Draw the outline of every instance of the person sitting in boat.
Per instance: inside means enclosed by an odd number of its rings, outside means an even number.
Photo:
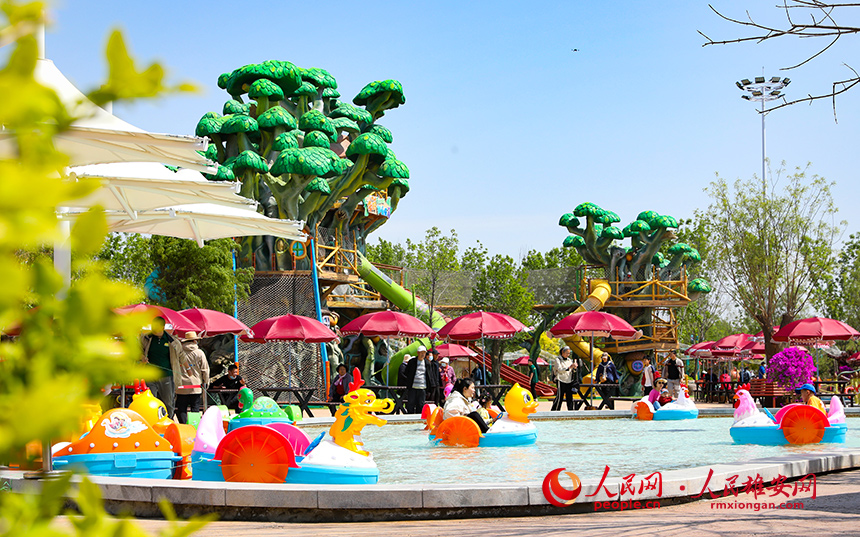
[[[452,391],[446,400],[444,406],[443,419],[448,419],[455,416],[465,416],[475,421],[482,433],[486,433],[490,428],[477,411],[473,407],[471,401],[474,397],[476,392],[475,382],[470,378],[466,378],[457,380]]]
[[[665,388],[661,390],[660,396],[658,399],[660,406],[662,406],[672,402],[673,400],[669,390]]]
[[[794,391],[800,394],[804,405],[812,406],[822,411],[826,416],[827,411],[823,403],[816,395],[816,388],[811,383],[806,383]]]
[[[491,418],[490,411],[492,403],[492,397],[488,394],[484,393],[478,400],[479,406],[477,410],[482,419],[487,423],[491,422],[492,416]]]
[[[665,388],[667,384],[666,380],[661,378],[657,380],[655,386],[648,395],[648,399],[654,408],[655,411],[661,407],[661,403],[659,402],[661,391]]]

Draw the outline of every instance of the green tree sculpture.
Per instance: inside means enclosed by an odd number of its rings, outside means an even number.
[[[660,214],[655,211],[644,211],[638,214],[637,218],[622,228],[614,226],[622,220],[616,213],[604,209],[593,203],[587,202],[577,206],[573,212],[562,215],[559,222],[571,235],[564,239],[563,246],[575,249],[586,263],[606,267],[606,279],[617,283],[614,288],[620,293],[632,293],[632,297],[623,301],[626,307],[608,308],[610,312],[623,318],[635,326],[641,328],[645,336],[655,336],[652,330],[655,308],[648,303],[638,304],[635,295],[648,295],[654,286],[638,283],[624,284],[628,281],[646,282],[655,277],[661,281],[678,281],[682,273],[702,260],[697,248],[682,242],[669,245],[677,238],[675,230],[680,226],[674,217]],[[639,377],[624,364],[616,363],[621,374],[621,392],[625,395],[635,395],[640,391]],[[710,286],[704,279],[698,278],[689,282],[686,290],[689,297],[694,298],[710,292]],[[631,247],[618,246],[617,241],[629,237]],[[640,348],[629,356],[638,358],[645,354]],[[651,349],[662,348],[657,343]]]
[[[242,195],[257,200],[267,216],[305,221],[310,232],[318,225],[334,228],[355,237],[363,250],[366,236],[388,219],[356,209],[371,193],[380,193],[389,198],[392,213],[409,190],[409,168],[396,158],[389,146],[393,140],[392,131],[376,123],[387,111],[405,103],[402,86],[397,80],[374,81],[364,87],[350,104],[338,100],[337,82],[331,74],[320,68],[302,69],[287,61],[270,60],[257,64],[250,64],[220,76],[217,84],[232,97],[224,104],[223,115],[209,111],[197,122],[196,135],[209,137],[214,147],[206,155],[219,163],[218,172],[208,178],[215,180],[240,180]],[[277,255],[288,250],[274,238],[243,238],[241,256],[243,265],[249,265],[254,254],[256,268],[262,270],[286,270],[295,268],[289,255]]]

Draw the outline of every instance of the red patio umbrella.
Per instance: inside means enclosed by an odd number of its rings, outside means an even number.
[[[420,320],[404,313],[387,310],[363,315],[351,321],[341,328],[341,332],[346,335],[352,335],[377,336],[386,338],[393,337],[435,337],[435,331]]]
[[[750,342],[751,335],[744,333],[740,333],[727,336],[720,339],[715,342],[712,349],[715,355],[719,351],[734,351],[738,350],[748,343]]]
[[[549,332],[555,337],[568,337],[573,335],[597,337],[606,337],[635,339],[638,333],[634,327],[618,316],[602,311],[584,311],[567,316],[551,328]]]
[[[169,308],[141,303],[114,309],[117,314],[126,315],[137,313],[149,313],[153,319],[158,316],[164,318],[166,322],[166,329],[170,332],[183,334],[190,331],[201,332],[202,328],[178,312]]]
[[[224,334],[247,335],[251,333],[250,328],[239,320],[229,315],[219,311],[200,308],[191,308],[189,309],[181,310],[180,313],[199,327],[206,337]]]
[[[684,353],[690,356],[704,357],[708,357],[712,356],[710,352],[714,345],[715,341],[704,341],[695,344],[686,349]]]
[[[477,341],[485,338],[496,339],[511,339],[515,334],[525,330],[525,326],[515,318],[501,313],[479,311],[463,315],[450,321],[438,331],[439,337],[448,341]],[[487,379],[486,370],[486,362],[483,356],[480,362],[483,366],[483,376],[485,384]]]
[[[388,346],[388,337],[435,337],[436,333],[432,328],[418,319],[404,313],[387,310],[363,315],[351,321],[341,328],[341,332],[346,335],[358,335],[383,337],[386,341],[386,351]],[[388,350],[386,362],[386,385],[389,381],[391,352]]]
[[[634,327],[618,316],[602,311],[583,311],[567,316],[549,330],[552,337],[568,337],[573,335],[584,336],[590,336],[590,365],[593,365],[594,337],[609,337],[627,339],[635,339],[642,336],[641,331],[637,331]],[[593,390],[591,403],[593,404]]]
[[[455,318],[442,327],[438,332],[440,338],[450,341],[474,341],[485,338],[496,339],[507,339],[519,332],[525,330],[525,326],[518,320],[505,314],[490,312],[478,311]]]
[[[842,321],[827,318],[813,317],[795,321],[786,325],[773,335],[774,341],[810,343],[829,341],[843,341],[860,338],[860,332]]]
[[[754,335],[755,336],[750,336],[750,340],[758,342],[763,342],[764,340],[764,335],[763,331],[761,331]],[[771,333],[773,334],[779,331],[780,327],[778,326],[774,326]]]
[[[530,356],[521,356],[512,362],[512,365],[522,366],[524,365],[528,365],[530,360]],[[549,365],[547,361],[542,358],[538,357],[537,361],[537,365],[545,366]]]
[[[300,341],[310,343],[326,343],[337,339],[337,335],[324,324],[312,318],[290,314],[263,319],[251,327],[252,336],[243,336],[241,340],[247,342],[257,342],[262,343],[268,341],[280,340],[287,341]]]
[[[441,357],[457,358],[462,357],[472,357],[477,356],[477,353],[468,347],[462,345],[451,343],[445,343],[435,347]]]

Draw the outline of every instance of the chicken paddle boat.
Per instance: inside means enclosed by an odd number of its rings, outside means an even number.
[[[767,409],[759,410],[748,390],[748,386],[743,386],[734,394],[738,404],[734,413],[734,423],[730,429],[730,434],[735,443],[745,444],[777,445],[827,443],[845,443],[847,434],[844,407],[837,395],[831,398],[827,414],[812,406],[801,404],[791,404],[783,407],[773,417]]]

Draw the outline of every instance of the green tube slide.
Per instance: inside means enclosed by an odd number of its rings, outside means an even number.
[[[424,301],[393,281],[364,257],[361,253],[357,253],[359,276],[383,296],[403,311],[409,312],[414,311],[421,312],[425,320],[428,316],[431,307]],[[402,349],[392,356],[388,366],[382,370],[382,379],[388,378],[392,385],[396,383],[398,369],[406,353],[416,356],[417,348],[421,345],[430,348],[430,339],[423,338]],[[433,311],[431,327],[437,330],[445,325],[449,319],[437,311]],[[390,373],[385,370],[390,368]]]

